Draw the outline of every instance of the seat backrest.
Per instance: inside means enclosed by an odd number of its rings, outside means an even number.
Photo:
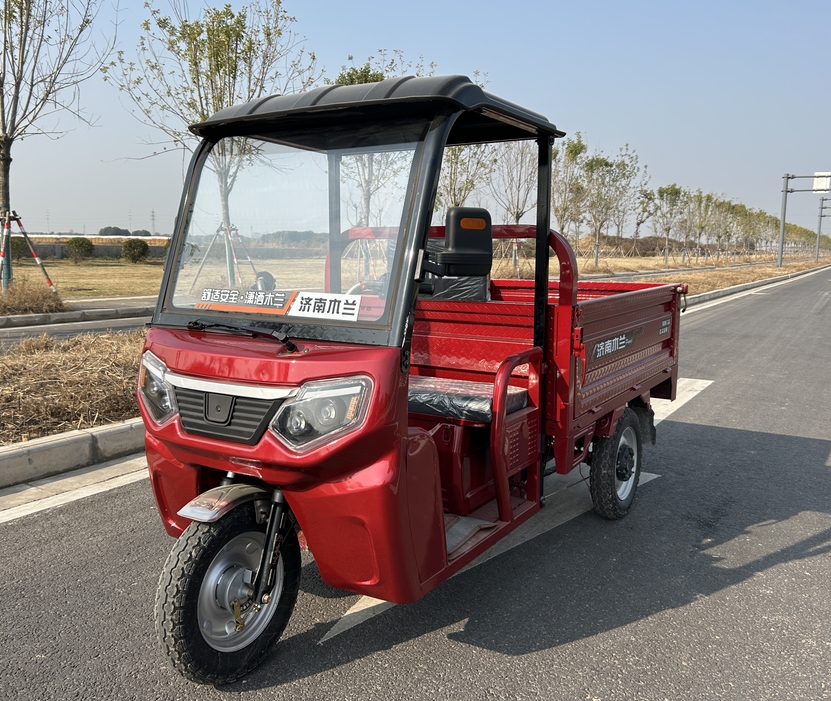
[[[445,269],[445,274],[449,276],[484,276],[490,273],[493,254],[491,217],[487,209],[467,207],[450,207],[446,215],[444,249],[434,257],[436,262]]]

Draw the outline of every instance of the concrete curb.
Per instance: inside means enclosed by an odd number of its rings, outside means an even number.
[[[0,316],[0,328],[22,327],[48,324],[90,321],[148,316],[152,315],[155,309],[155,305],[151,306],[142,306],[106,309],[93,309],[47,314],[35,314]]]
[[[115,424],[82,430],[77,430],[2,447],[0,447],[0,488],[31,481],[143,451],[145,430],[141,417]]]
[[[142,451],[144,446],[144,426],[141,418],[135,418],[117,424],[70,432],[37,439],[0,448],[0,488],[31,481]],[[830,264],[822,267],[774,278],[736,286],[694,296],[687,298],[687,307],[830,268]],[[123,312],[130,310],[89,310],[93,312]],[[139,308],[148,314],[152,313],[153,307]]]

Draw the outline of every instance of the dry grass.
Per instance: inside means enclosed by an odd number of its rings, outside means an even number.
[[[656,282],[684,283],[689,285],[689,295],[694,295],[761,280],[773,278],[801,271],[828,264],[828,260],[821,260],[819,264],[812,261],[806,261],[784,264],[782,268],[778,268],[775,264],[742,268],[735,268],[698,273],[688,274],[681,272],[663,277],[649,277],[645,281]]]
[[[159,292],[163,270],[163,260],[154,260],[134,265],[119,261],[94,259],[77,266],[67,260],[46,260],[48,270],[62,298],[150,294],[154,295]],[[323,286],[323,263],[321,258],[303,259],[278,259],[258,261],[258,268],[268,270],[279,276],[284,287],[288,289],[314,289]],[[610,274],[660,270],[665,268],[662,257],[601,258],[599,266],[595,267],[593,259],[580,257],[577,262],[580,274]],[[519,260],[519,276],[510,259],[495,259],[492,278],[533,278],[533,258]],[[224,262],[209,260],[198,281],[200,286],[209,286],[208,281],[217,282],[217,286],[224,286]],[[15,265],[16,277],[25,277],[33,290],[41,286],[42,279],[33,262],[25,259]],[[360,278],[356,260],[350,259],[344,262],[344,285],[351,285]],[[669,267],[687,269],[704,266],[703,255],[698,266],[686,264],[682,266],[681,261],[670,258]],[[250,285],[251,272],[246,263],[241,263],[243,282]],[[725,268],[733,265],[732,261],[721,260],[717,264],[711,259],[707,265]],[[555,276],[558,272],[558,266],[555,258],[549,271]],[[736,263],[746,262],[738,257]]]
[[[0,315],[11,315],[37,313],[50,313],[66,311],[66,307],[58,295],[51,291],[38,271],[38,277],[34,281],[27,275],[22,275],[12,282],[5,294],[0,295]]]
[[[661,256],[611,257],[601,257],[596,267],[593,257],[580,256],[576,258],[579,275],[605,275],[628,274],[642,272],[657,272],[665,269],[694,270],[706,268],[726,269],[746,264],[763,265],[774,265],[776,256],[736,257],[735,261],[730,257],[722,257],[718,262],[712,257],[705,263],[704,256],[700,256],[697,262],[693,256],[682,263],[680,256],[670,257],[667,265]],[[495,278],[533,278],[534,262],[533,257],[520,257],[515,267],[513,260],[509,258],[495,258],[491,276]],[[559,267],[556,257],[551,253],[550,276],[558,276]]]
[[[76,429],[87,428],[136,417],[138,413],[135,391],[144,330],[102,335],[85,334],[59,342],[45,335],[28,339],[15,346],[0,348],[0,444],[7,444]]]
[[[44,262],[45,266],[59,293],[63,298],[158,294],[162,278],[164,261],[155,259],[136,264],[104,259],[93,259],[77,265],[68,260],[49,259]],[[40,275],[33,261],[24,259],[19,263],[14,264],[15,278],[25,274],[36,287],[41,281],[35,279],[35,275]]]

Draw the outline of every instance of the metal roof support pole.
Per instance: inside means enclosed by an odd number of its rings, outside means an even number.
[[[553,138],[550,133],[539,133],[537,140],[539,149],[536,234],[535,271],[534,346],[545,348],[549,269],[549,252],[548,237],[550,229],[551,205],[552,146]]]
[[[328,158],[329,212],[329,281],[328,292],[337,293],[342,293],[341,266],[341,258],[343,253],[341,235],[341,202],[340,179],[341,155],[329,152]]]
[[[552,166],[552,145],[555,138],[548,132],[538,132],[537,142],[538,146],[538,180],[535,258],[534,331],[534,346],[545,350],[546,336],[546,325],[548,313],[549,263],[550,257],[549,238],[551,222],[551,188]],[[540,435],[538,468],[539,494],[540,505],[544,504],[544,476],[547,454],[544,438]],[[538,397],[540,412],[546,404],[545,389],[546,383],[541,375],[538,379]],[[540,369],[543,377],[547,371],[544,361]],[[530,372],[529,382],[533,379]]]

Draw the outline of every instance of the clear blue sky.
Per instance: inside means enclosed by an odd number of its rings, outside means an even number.
[[[590,146],[612,154],[627,142],[650,169],[653,187],[675,182],[688,188],[716,192],[779,216],[782,174],[831,170],[831,60],[828,37],[831,30],[831,2],[814,0],[782,2],[721,0],[690,3],[645,0],[578,2],[516,0],[512,2],[431,0],[409,3],[382,1],[285,0],[286,10],[297,18],[295,27],[330,78],[336,75],[351,53],[359,63],[380,48],[403,50],[407,58],[436,62],[438,74],[487,72],[489,91],[541,113],[567,132],[581,131]],[[172,155],[133,161],[151,151],[141,141],[159,137],[130,116],[115,89],[96,78],[83,86],[84,107],[99,118],[96,128],[65,123],[74,130],[55,142],[39,136],[14,145],[11,201],[29,231],[42,231],[49,230],[94,233],[106,225],[150,229],[151,210],[155,210],[158,231],[169,233],[179,201],[183,169],[182,156]],[[119,45],[130,56],[135,48],[138,25],[145,15],[140,0],[122,0]],[[819,195],[807,193],[789,197],[788,220],[815,230]],[[831,232],[831,220],[825,220],[824,231]]]

